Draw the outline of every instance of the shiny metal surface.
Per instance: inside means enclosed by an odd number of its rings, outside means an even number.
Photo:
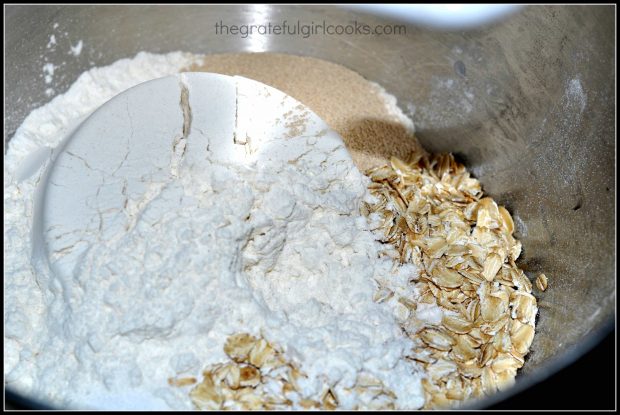
[[[537,337],[515,389],[527,387],[583,354],[613,323],[615,307],[615,195],[614,6],[529,6],[503,22],[472,31],[444,33],[408,26],[405,36],[315,36],[305,39],[300,36],[215,36],[214,24],[220,20],[230,25],[288,21],[345,23],[356,21],[372,24],[389,22],[380,18],[328,6],[6,6],[6,51],[5,142],[30,111],[51,99],[43,92],[50,86],[60,94],[86,69],[108,64],[141,51],[164,52],[179,50],[200,53],[273,51],[313,56],[340,63],[383,85],[413,118],[419,139],[431,151],[452,151],[462,158],[482,182],[485,190],[515,215],[518,236],[525,246],[520,265],[533,277],[543,270],[549,278],[549,289],[539,296],[540,312]],[[51,86],[44,83],[41,68],[46,61],[58,66]],[[55,51],[46,48],[55,22],[59,34]],[[68,56],[69,45],[84,41],[84,49],[78,57]]]

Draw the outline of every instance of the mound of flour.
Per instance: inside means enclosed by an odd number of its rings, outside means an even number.
[[[403,310],[393,303],[379,305],[372,301],[376,280],[387,278],[405,283],[418,272],[413,266],[393,268],[391,258],[378,255],[383,248],[376,241],[357,207],[367,195],[367,180],[357,169],[340,140],[305,139],[297,145],[295,163],[273,161],[256,168],[225,165],[212,160],[204,171],[183,170],[145,206],[131,229],[105,244],[92,245],[76,275],[38,275],[33,268],[31,232],[35,189],[42,170],[23,169],[23,161],[46,148],[54,148],[81,120],[114,95],[143,81],[176,73],[201,58],[181,53],[162,55],[142,54],[84,73],[67,92],[31,113],[10,141],[5,163],[5,384],[20,392],[71,408],[132,409],[191,409],[186,390],[169,387],[167,378],[184,374],[198,377],[203,367],[224,360],[223,345],[228,335],[242,331],[262,336],[283,348],[310,378],[304,385],[304,395],[315,396],[326,382],[337,391],[352,386],[361,370],[374,375],[396,394],[399,408],[419,408],[424,401],[417,364],[403,358],[411,351],[411,342],[403,336],[397,321]],[[343,405],[354,405],[354,398]]]

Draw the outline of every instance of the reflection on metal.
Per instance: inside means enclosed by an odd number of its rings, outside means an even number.
[[[255,33],[250,35],[245,39],[244,38],[245,46],[244,50],[248,52],[265,52],[269,51],[270,40],[271,36],[265,34]],[[249,8],[249,18],[246,24],[249,25],[261,25],[269,23],[270,13],[270,5],[258,4],[247,5]]]
[[[523,6],[503,4],[385,4],[363,4],[348,6],[359,11],[369,12],[410,23],[427,27],[446,30],[471,29],[498,21],[519,10]]]

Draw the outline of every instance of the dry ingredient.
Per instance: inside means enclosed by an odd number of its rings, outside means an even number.
[[[394,402],[397,397],[390,391],[385,389],[383,383],[371,375],[362,372],[358,374],[353,387],[342,390],[340,396],[325,383],[317,399],[303,398],[303,388],[301,384],[309,378],[301,371],[296,363],[286,359],[281,350],[264,339],[255,337],[244,332],[228,337],[224,349],[229,359],[228,362],[213,365],[203,372],[203,381],[191,390],[190,397],[195,407],[202,410],[284,410],[293,408],[300,409],[314,409],[333,410],[339,407],[339,398],[345,399],[355,394],[359,401],[350,409],[394,409]],[[190,381],[174,380],[176,386],[197,383],[193,377]]]
[[[413,310],[424,304],[435,304],[441,308],[443,317],[434,324],[420,321],[413,315],[402,324],[403,329],[416,344],[413,358],[423,364],[427,377],[423,382],[427,396],[426,408],[457,406],[463,400],[488,395],[512,385],[518,369],[522,367],[535,333],[535,321],[538,309],[530,281],[515,263],[521,252],[521,243],[513,237],[514,224],[508,211],[490,198],[483,196],[480,184],[450,154],[429,156],[415,152],[407,162],[392,157],[390,164],[367,172],[373,182],[369,187],[376,200],[363,208],[383,235],[382,241],[396,248],[398,255],[395,259],[401,263],[413,263],[421,270],[419,280],[415,284],[418,297],[404,299]]]
[[[29,114],[8,143],[4,161],[4,239],[5,243],[4,280],[4,364],[5,386],[19,392],[60,405],[76,406],[75,399],[65,398],[64,394],[74,392],[78,401],[89,401],[91,406],[150,409],[154,407],[138,397],[117,393],[113,400],[100,400],[86,393],[83,386],[101,381],[110,386],[121,376],[128,384],[139,385],[142,381],[142,372],[132,360],[125,361],[122,356],[116,356],[116,361],[106,359],[104,355],[99,355],[100,364],[93,364],[88,355],[102,352],[108,339],[98,333],[96,325],[89,332],[76,331],[69,313],[64,313],[63,309],[71,310],[82,297],[70,298],[62,294],[60,281],[49,280],[50,287],[33,270],[32,232],[35,192],[40,170],[54,148],[89,114],[118,93],[142,82],[178,72],[196,60],[194,55],[176,52],[165,55],[140,53],[131,59],[122,59],[107,67],[94,68],[82,74],[66,93],[57,96],[47,104],[34,110]],[[80,321],[87,323],[89,318],[85,315]],[[65,337],[74,339],[66,343]],[[50,308],[58,308],[54,314]],[[79,282],[75,287],[81,289]]]
[[[542,292],[543,292],[547,289],[548,285],[548,281],[546,275],[542,273],[536,278],[535,283],[538,289]]]
[[[317,59],[276,54],[233,54],[198,57],[187,54],[152,55],[141,53],[136,58],[86,72],[68,92],[30,115],[12,139],[5,160],[5,249],[9,258],[5,266],[5,374],[7,383],[26,393],[39,393],[60,404],[106,408],[282,408],[407,408],[451,406],[511,384],[533,339],[536,307],[529,280],[514,264],[520,250],[509,213],[481,194],[480,184],[449,156],[427,156],[413,137],[413,126],[383,89],[342,66]],[[289,254],[300,255],[292,267],[284,261],[274,280],[266,285],[254,277],[248,290],[187,278],[178,266],[189,262],[195,275],[209,275],[208,261],[194,262],[170,247],[169,231],[148,236],[166,243],[159,248],[138,249],[156,269],[168,258],[172,260],[151,288],[130,263],[104,289],[105,302],[90,308],[89,321],[80,318],[80,303],[72,299],[50,299],[29,266],[29,235],[36,175],[19,167],[27,155],[58,144],[86,115],[117,93],[140,82],[180,71],[184,68],[247,76],[278,88],[309,106],[341,135],[358,169],[372,169],[371,197],[360,187],[365,181],[355,177],[350,202],[366,199],[360,209],[378,229],[383,245],[377,245],[361,217],[350,206],[331,219],[319,215],[314,232],[311,219],[304,237],[320,236],[314,240],[290,244]],[[301,301],[280,301],[281,294],[295,289],[296,284],[278,285],[291,268],[299,280],[306,280]],[[332,244],[348,244],[359,239],[353,250],[337,259]],[[131,326],[124,334],[114,330],[114,312]],[[218,174],[210,184],[227,190],[227,173]],[[263,251],[276,234],[268,232],[257,235]],[[414,159],[375,169],[393,156],[405,159],[412,153]],[[273,192],[274,210],[281,195],[294,186],[293,182]],[[252,357],[252,350],[267,351],[269,365]],[[316,290],[321,280],[343,285]],[[198,225],[190,218],[184,218],[183,230]],[[251,189],[244,188],[234,196],[245,200]],[[319,268],[327,279],[307,277]],[[244,216],[246,212],[226,211],[226,217]],[[222,243],[219,230],[208,243]],[[126,256],[134,247],[128,245],[120,253]],[[209,206],[229,203],[220,198]],[[157,310],[171,311],[172,320]],[[253,306],[239,312],[242,302]],[[176,229],[180,225],[173,220],[166,222]],[[189,241],[182,231],[177,237]],[[196,221],[214,221],[213,216]],[[89,290],[102,289],[92,283]]]

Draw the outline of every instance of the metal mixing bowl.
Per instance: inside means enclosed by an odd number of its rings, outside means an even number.
[[[472,31],[440,32],[407,25],[405,36],[255,36],[244,39],[238,36],[215,35],[214,23],[245,24],[286,21],[349,23],[355,20],[373,25],[389,21],[336,7],[318,6],[6,6],[6,49],[5,142],[31,110],[49,101],[46,87],[62,94],[83,70],[135,55],[138,51],[165,52],[177,50],[199,53],[272,51],[313,56],[342,64],[383,85],[415,121],[418,138],[430,151],[449,151],[458,154],[481,181],[486,191],[515,214],[518,237],[525,247],[520,264],[531,278],[544,271],[550,280],[549,290],[538,294],[540,309],[536,339],[515,387],[476,405],[487,405],[535,383],[570,363],[588,350],[614,326],[615,302],[615,167],[614,35],[615,15],[613,6],[529,6],[502,22]],[[45,85],[41,68],[46,61],[58,66],[51,85]],[[75,44],[82,39],[85,48],[76,58],[67,54],[70,44]],[[57,33],[57,51],[46,48],[51,33]]]

